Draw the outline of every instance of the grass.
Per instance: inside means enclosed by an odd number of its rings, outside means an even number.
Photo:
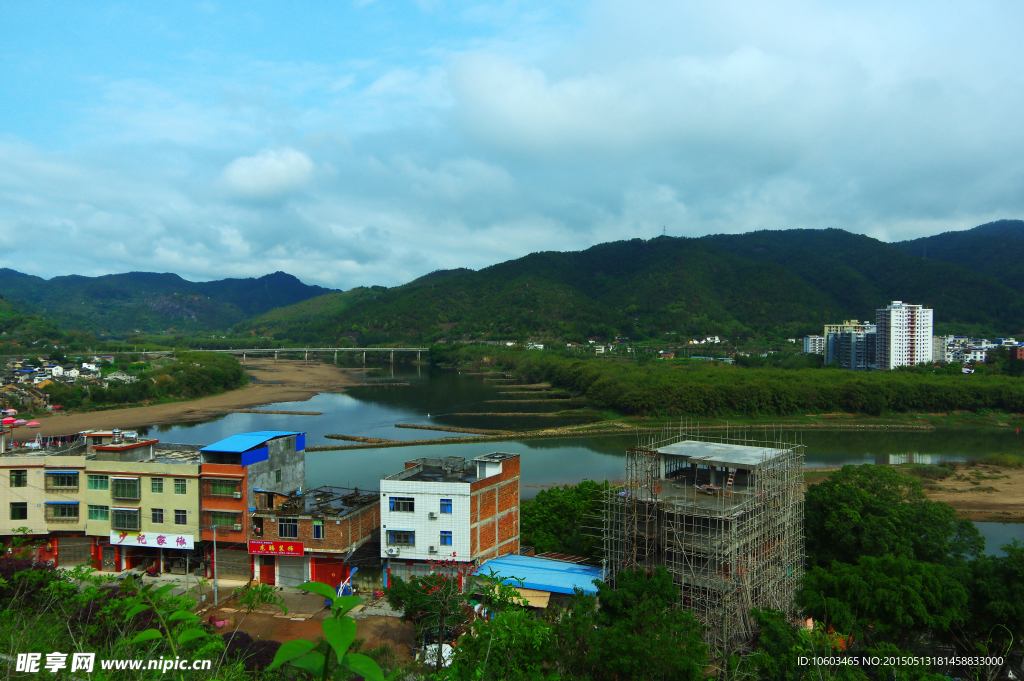
[[[989,454],[977,459],[977,463],[986,465],[1020,469],[1024,467],[1024,456],[1009,454]]]
[[[947,478],[954,474],[955,470],[955,466],[951,465],[941,465],[937,466],[917,464],[909,464],[902,466],[904,473],[927,480],[942,480]]]

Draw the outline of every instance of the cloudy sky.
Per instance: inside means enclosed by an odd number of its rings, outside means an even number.
[[[340,288],[371,284],[396,285],[438,268],[481,267],[539,250],[576,250],[609,240],[771,229],[838,227],[893,241],[1024,216],[1024,5],[1019,2],[803,2],[644,0],[625,2],[339,0],[335,2],[41,2],[0,4],[0,265],[41,276],[170,270],[194,281],[289,271],[307,282]]]

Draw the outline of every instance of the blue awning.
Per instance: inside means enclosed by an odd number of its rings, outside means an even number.
[[[44,472],[47,474],[77,474],[81,471],[73,470],[49,470]]]
[[[46,505],[79,505],[80,502],[74,501],[48,501],[43,503]]]

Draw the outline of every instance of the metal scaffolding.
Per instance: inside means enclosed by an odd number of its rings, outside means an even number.
[[[803,446],[765,430],[763,439],[750,437],[750,431],[735,431],[716,437],[691,433],[684,426],[647,437],[641,446],[627,450],[625,484],[608,490],[604,506],[603,544],[606,570],[611,581],[620,569],[666,567],[679,590],[679,606],[691,611],[706,627],[706,643],[719,652],[741,650],[749,646],[756,631],[749,612],[755,606],[791,612],[795,589],[804,571],[803,494]]]

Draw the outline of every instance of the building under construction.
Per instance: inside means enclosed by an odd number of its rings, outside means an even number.
[[[610,489],[605,506],[603,538],[607,572],[612,579],[620,569],[666,567],[679,589],[680,606],[690,611],[705,625],[707,643],[720,651],[743,649],[756,633],[749,611],[756,607],[791,611],[794,593],[804,567],[803,494],[803,445],[781,441],[699,437],[678,430],[664,433],[627,452],[626,485]]]

